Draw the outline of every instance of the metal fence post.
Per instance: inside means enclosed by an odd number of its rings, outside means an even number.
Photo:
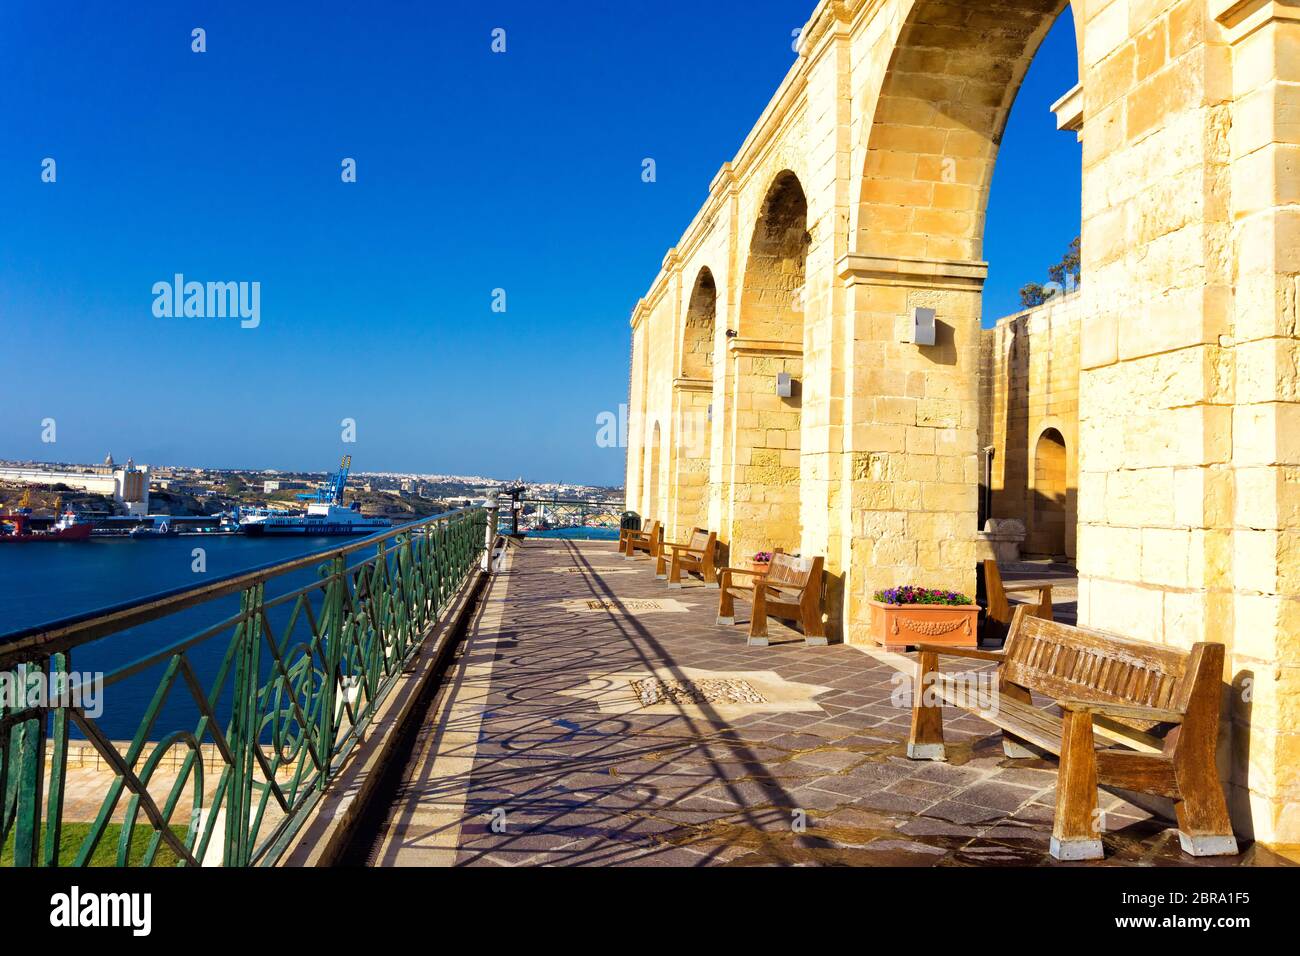
[[[489,574],[492,570],[492,553],[498,526],[498,506],[494,504],[488,506],[486,512],[486,525],[485,548],[481,564],[481,569]]]
[[[8,735],[7,754],[0,754],[0,760],[7,764],[3,790],[0,794],[0,824],[9,821],[14,842],[13,867],[33,867],[39,865],[39,851],[41,835],[41,801],[46,745],[46,710],[33,708],[36,715],[19,720],[0,732]],[[9,673],[17,685],[27,688],[30,675],[43,665],[22,664]],[[10,707],[0,707],[0,712],[26,710],[25,690],[18,690],[20,702]]]
[[[223,867],[243,867],[249,865],[252,854],[251,812],[253,801],[255,756],[260,726],[258,715],[260,672],[259,666],[264,584],[259,582],[245,590],[241,598],[241,619],[237,627],[237,644],[229,740],[233,759],[226,797]]]
[[[321,635],[322,668],[323,672],[322,698],[318,729],[318,758],[321,771],[316,788],[323,792],[330,780],[338,726],[337,704],[340,688],[342,651],[345,627],[345,613],[346,593],[349,585],[346,558],[341,554],[336,554],[331,561],[329,576],[330,584],[327,593],[327,609],[322,616],[323,624]]]

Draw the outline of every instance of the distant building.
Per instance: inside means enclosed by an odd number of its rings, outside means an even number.
[[[301,481],[285,480],[268,480],[263,482],[263,493],[268,494],[278,491],[286,490],[301,489],[307,487],[306,483]]]
[[[0,468],[0,480],[21,484],[36,485],[61,485],[111,497],[125,508],[129,515],[148,515],[149,501],[149,466],[136,466],[130,458],[124,467],[116,467],[110,454],[103,465],[88,470],[83,466],[52,466],[39,464],[28,467],[12,467]]]

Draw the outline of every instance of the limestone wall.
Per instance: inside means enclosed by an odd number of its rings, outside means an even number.
[[[1077,522],[1079,341],[1080,325],[1087,315],[1085,293],[1080,291],[998,320],[995,327],[981,332],[980,440],[982,449],[993,448],[988,517],[1021,519],[1028,534],[1021,551],[1027,556],[1075,559]]]

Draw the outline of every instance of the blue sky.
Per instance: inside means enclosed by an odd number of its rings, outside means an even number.
[[[620,484],[624,451],[596,447],[596,415],[627,400],[629,311],[704,198],[719,165],[731,158],[791,63],[790,35],[810,13],[812,1],[726,0],[664,5],[502,2],[463,11],[442,3],[151,3],[66,5],[10,0],[0,14],[0,320],[7,362],[0,384],[0,457],[91,462],[107,454],[154,463],[326,470],[349,451],[358,470],[436,471]],[[1043,275],[1078,232],[1078,147],[1045,110],[1075,79],[1073,28],[1066,15],[1040,53],[1015,109],[996,173],[985,250],[992,265],[985,306],[989,318],[1015,310],[1019,285]],[[234,319],[155,318],[151,286],[177,273],[194,280],[261,282],[261,326],[251,331]],[[357,160],[357,183],[339,180],[344,156]],[[508,31],[505,55],[489,50],[494,27]],[[191,29],[207,31],[207,53],[191,52]],[[44,157],[57,161],[57,183],[40,182]],[[340,443],[343,418],[356,420],[356,444]],[[41,443],[42,419],[56,420],[57,443]],[[640,181],[644,157],[657,161],[657,183]],[[496,288],[506,289],[506,313],[491,309]]]

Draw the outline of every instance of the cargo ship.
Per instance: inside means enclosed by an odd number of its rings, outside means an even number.
[[[343,459],[339,470],[314,494],[297,496],[310,502],[305,514],[270,513],[252,514],[240,519],[239,530],[251,536],[274,535],[349,535],[368,534],[388,529],[392,523],[386,518],[367,517],[361,514],[359,503],[355,502],[350,506],[344,505],[344,490],[352,458],[348,456]]]
[[[92,527],[90,523],[80,521],[72,511],[64,512],[49,529],[37,530],[32,528],[30,511],[22,508],[17,513],[7,514],[0,514],[0,543],[79,541],[89,540]]]

